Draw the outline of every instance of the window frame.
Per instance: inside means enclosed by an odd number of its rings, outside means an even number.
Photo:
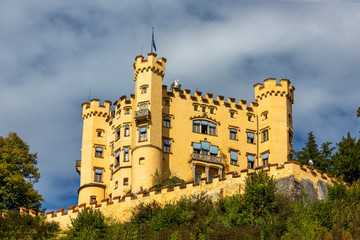
[[[262,137],[261,135],[262,141],[263,142],[269,141],[269,129],[266,129],[262,131],[261,133]]]
[[[237,140],[237,129],[233,128],[230,128],[229,131],[230,135],[230,139],[233,140]]]
[[[129,184],[129,178],[123,178],[123,186],[128,186]]]
[[[165,138],[164,140],[163,138],[163,152],[166,153],[171,153],[171,144],[172,140],[170,139]]]
[[[255,163],[255,155],[249,154],[247,154],[247,168],[252,169],[254,169]],[[249,157],[253,157],[254,159],[253,161],[249,159]]]
[[[139,130],[139,142],[143,142],[147,141],[147,127],[140,127]],[[145,130],[144,132],[140,132],[143,131],[140,129],[145,129]]]
[[[101,182],[102,184],[103,180],[103,174],[104,170],[101,168],[94,168],[94,182]]]
[[[103,155],[104,148],[100,146],[95,146],[95,158],[103,158],[104,154]]]
[[[127,147],[124,147],[124,151],[123,149],[124,153],[124,157],[123,162],[129,162],[129,149],[131,148]]]
[[[253,132],[246,132],[247,136],[247,143],[251,144],[255,144],[255,133]],[[252,138],[248,136],[250,135],[248,134],[253,134],[253,137]]]
[[[230,164],[233,165],[238,165],[238,151],[232,149],[228,152],[230,152]]]
[[[170,128],[171,128],[171,117],[167,116],[164,116],[163,119],[163,127]]]

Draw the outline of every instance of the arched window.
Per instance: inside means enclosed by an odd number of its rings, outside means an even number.
[[[195,173],[195,183],[198,184],[199,184],[199,183],[201,179],[202,174],[198,169]]]

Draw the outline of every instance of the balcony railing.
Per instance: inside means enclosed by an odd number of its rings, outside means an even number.
[[[80,175],[81,167],[81,160],[76,160],[76,165],[75,163],[76,170]]]
[[[149,122],[150,120],[150,113],[149,109],[142,109],[144,110],[135,111],[135,119],[136,123],[143,121]]]
[[[219,164],[223,165],[222,160],[221,162],[221,157],[209,155],[205,155],[200,153],[192,153],[191,158],[192,160],[196,160],[206,162]]]

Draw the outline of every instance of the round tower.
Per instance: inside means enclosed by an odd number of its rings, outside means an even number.
[[[135,58],[134,69],[135,93],[135,104],[133,126],[137,126],[133,130],[133,146],[131,151],[132,161],[132,171],[131,186],[133,192],[140,190],[141,188],[145,189],[152,186],[155,175],[161,176],[163,173],[163,160],[162,137],[162,82],[165,71],[166,58],[162,58],[156,59],[156,53],[149,53],[146,61],[142,55]]]
[[[107,173],[105,157],[107,152],[109,151],[106,147],[107,126],[106,119],[109,116],[111,103],[110,101],[105,101],[103,105],[99,105],[99,99],[94,99],[87,103],[82,104],[83,112],[82,110],[83,128],[80,169],[80,187],[78,191],[79,197],[78,203],[88,203],[95,200],[99,201],[105,198],[105,191],[106,187],[105,182],[105,174]]]
[[[280,79],[280,83],[277,84],[276,79],[271,78],[264,80],[264,84],[258,83],[254,85],[255,91],[255,98],[258,103],[257,113],[258,129],[258,152],[257,156],[258,160],[258,166],[262,166],[271,163],[281,163],[287,161],[288,155],[293,148],[293,134],[292,111],[292,105],[294,102],[294,87],[290,85],[290,81],[287,79]]]

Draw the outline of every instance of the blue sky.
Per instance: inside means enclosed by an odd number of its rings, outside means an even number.
[[[4,136],[13,130],[31,146],[31,152],[38,152],[38,166],[42,177],[36,187],[47,202],[42,206],[54,210],[76,204],[79,177],[75,170],[75,160],[80,159],[81,137],[82,131],[81,104],[88,100],[90,86],[92,98],[114,101],[121,96],[133,93],[134,86],[132,66],[135,56],[149,52],[151,40],[151,27],[155,26],[155,36],[158,56],[168,58],[164,83],[168,85],[178,78],[183,88],[243,99],[254,102],[253,85],[267,78],[289,78],[295,87],[295,103],[293,107],[295,148],[299,149],[306,140],[308,132],[313,131],[319,143],[326,141],[338,142],[348,131],[354,136],[359,136],[359,121],[356,117],[356,110],[360,103],[359,91],[360,87],[360,1],[185,1],[108,1],[104,0],[26,1],[4,1],[0,1],[0,135]]]

